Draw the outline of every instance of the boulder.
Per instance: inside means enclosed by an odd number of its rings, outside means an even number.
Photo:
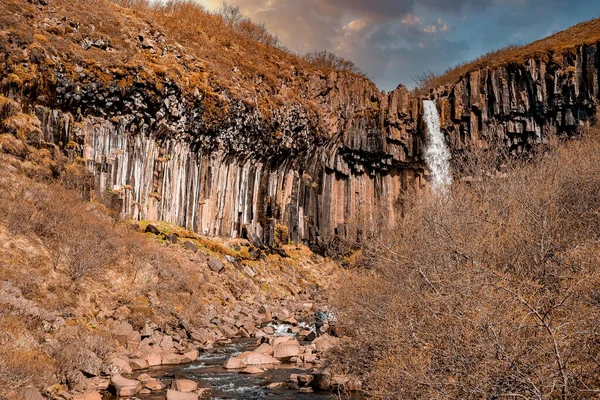
[[[297,342],[293,341],[283,343],[279,344],[273,347],[273,357],[279,359],[286,359],[292,357],[296,357],[300,355],[300,347]]]
[[[151,224],[148,224],[145,229],[144,232],[146,233],[150,233],[156,235],[160,234],[160,230],[155,226]]]
[[[149,365],[148,361],[144,359],[131,359],[130,358],[129,363],[131,367],[134,371],[137,370],[148,369]]]
[[[239,372],[242,374],[259,374],[265,372],[265,370],[256,366],[248,366],[250,367],[247,367],[243,370]]]
[[[32,387],[23,388],[20,392],[21,397],[25,400],[44,400],[44,398],[38,389]]]
[[[340,339],[334,337],[327,334],[324,334],[317,338],[312,341],[316,348],[317,352],[322,353],[326,352],[337,345]]]
[[[239,356],[246,365],[263,365],[276,364],[280,364],[281,362],[275,358],[267,354],[264,354],[251,352],[251,353],[243,357]]]
[[[71,399],[73,400],[102,400],[102,397],[100,393],[95,391],[90,391],[92,392],[88,392],[77,394]]]
[[[191,380],[183,379],[177,379],[173,381],[171,385],[171,389],[181,392],[193,392],[197,390],[199,385],[195,382]]]
[[[129,374],[133,372],[133,370],[129,363],[129,359],[125,356],[119,356],[121,357],[116,357],[112,359],[110,363],[111,369],[112,372],[116,372],[120,373]]]
[[[181,355],[168,352],[161,352],[162,365],[171,365],[188,363],[192,362],[196,360],[199,354],[197,350],[192,350]]]
[[[150,378],[152,379],[147,380],[144,384],[145,387],[153,391],[159,391],[163,389],[164,389],[165,386],[156,379],[154,378]]]
[[[192,252],[195,253],[198,251],[198,247],[192,242],[188,240],[183,243],[183,247],[187,250]]]
[[[199,396],[198,393],[188,392],[182,392],[169,389],[166,396],[166,400],[198,400]]]
[[[148,364],[149,367],[156,366],[158,366],[162,364],[162,359],[161,352],[158,350],[153,350],[146,354],[144,358]]]
[[[140,381],[125,378],[119,374],[111,376],[111,382],[109,386],[109,391],[114,394],[121,397],[133,396],[143,389],[142,385]]]
[[[209,255],[208,261],[208,265],[211,270],[217,273],[221,273],[224,269],[225,267],[223,263],[218,259],[214,257],[210,256]]]
[[[333,375],[331,378],[330,389],[337,391],[343,392],[360,391],[362,388],[362,384],[360,380],[356,377],[351,375]]]
[[[223,367],[226,369],[242,369],[246,367],[246,364],[242,360],[237,357],[231,357],[225,362]]]
[[[255,349],[254,348],[253,352],[271,355],[273,355],[273,347],[267,343],[263,343]]]

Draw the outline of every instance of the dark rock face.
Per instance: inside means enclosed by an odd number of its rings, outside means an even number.
[[[564,56],[549,55],[540,59],[529,58],[521,66],[516,64],[473,71],[451,87],[442,88],[431,96],[439,101],[442,125],[450,141],[452,147],[460,149],[466,144],[473,143],[481,145],[496,137],[515,153],[526,151],[531,144],[543,141],[548,129],[569,133],[575,132],[579,126],[585,125],[595,116],[599,94],[598,82],[600,78],[597,44],[581,46]]]

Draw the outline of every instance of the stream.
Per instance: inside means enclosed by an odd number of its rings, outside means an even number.
[[[201,353],[195,362],[190,364],[155,367],[135,373],[130,377],[135,378],[143,373],[158,379],[161,383],[168,385],[173,379],[188,379],[197,382],[200,388],[212,388],[212,399],[249,399],[290,400],[294,399],[309,400],[322,400],[339,398],[328,392],[318,392],[307,394],[300,393],[293,388],[267,389],[266,385],[275,382],[289,382],[290,374],[302,374],[312,370],[312,365],[304,368],[294,364],[281,364],[260,374],[252,375],[241,374],[235,370],[226,370],[222,366],[228,358],[256,348],[256,339],[237,339],[232,344],[222,347],[216,347],[209,351]],[[166,389],[150,394],[138,394],[134,397],[143,400],[164,400],[166,395]],[[357,394],[341,396],[342,399],[360,400],[364,398]],[[104,396],[103,400],[117,400],[115,396]]]

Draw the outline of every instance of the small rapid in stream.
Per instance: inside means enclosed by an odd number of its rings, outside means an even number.
[[[316,365],[308,364],[284,364],[276,365],[260,374],[252,375],[242,374],[235,370],[228,370],[223,368],[224,363],[228,358],[257,348],[256,339],[250,339],[236,339],[231,344],[224,346],[216,346],[211,350],[200,353],[196,361],[189,364],[155,367],[134,373],[130,377],[135,378],[142,374],[147,374],[156,379],[167,387],[175,379],[185,379],[192,380],[198,383],[199,388],[211,388],[211,399],[244,400],[290,400],[294,399],[307,400],[326,400],[338,398],[329,392],[300,393],[292,387],[285,387],[274,389],[267,388],[268,384],[278,382],[290,382],[290,374],[306,374],[313,370]],[[166,395],[166,389],[148,394],[139,393],[134,397],[142,400],[164,400]],[[362,396],[358,394],[343,395],[343,399],[354,400],[362,400]],[[275,326],[280,335],[289,335],[285,326]],[[104,396],[103,400],[117,400],[114,396]]]

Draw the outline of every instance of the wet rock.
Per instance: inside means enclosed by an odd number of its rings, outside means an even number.
[[[265,372],[265,370],[261,368],[255,366],[251,366],[247,367],[239,372],[242,374],[260,374]]]
[[[171,389],[181,392],[192,392],[197,390],[199,385],[195,382],[191,380],[183,379],[178,379],[174,381],[173,381],[171,385]]]
[[[284,359],[288,359],[291,357],[296,357],[300,355],[300,347],[297,342],[291,341],[287,341],[289,342],[281,343],[273,347],[273,357],[281,360]]]
[[[133,396],[143,389],[142,385],[140,381],[125,378],[119,374],[111,376],[111,382],[109,388],[110,392],[114,394],[121,397]]]
[[[266,388],[271,390],[287,388],[288,384],[285,382],[274,382],[267,385]]]
[[[170,389],[168,390],[167,391],[166,400],[198,400],[199,396],[197,393],[189,393],[177,391]]]
[[[261,343],[257,348],[253,350],[253,352],[265,354],[269,355],[273,355],[273,347],[267,343]]]

